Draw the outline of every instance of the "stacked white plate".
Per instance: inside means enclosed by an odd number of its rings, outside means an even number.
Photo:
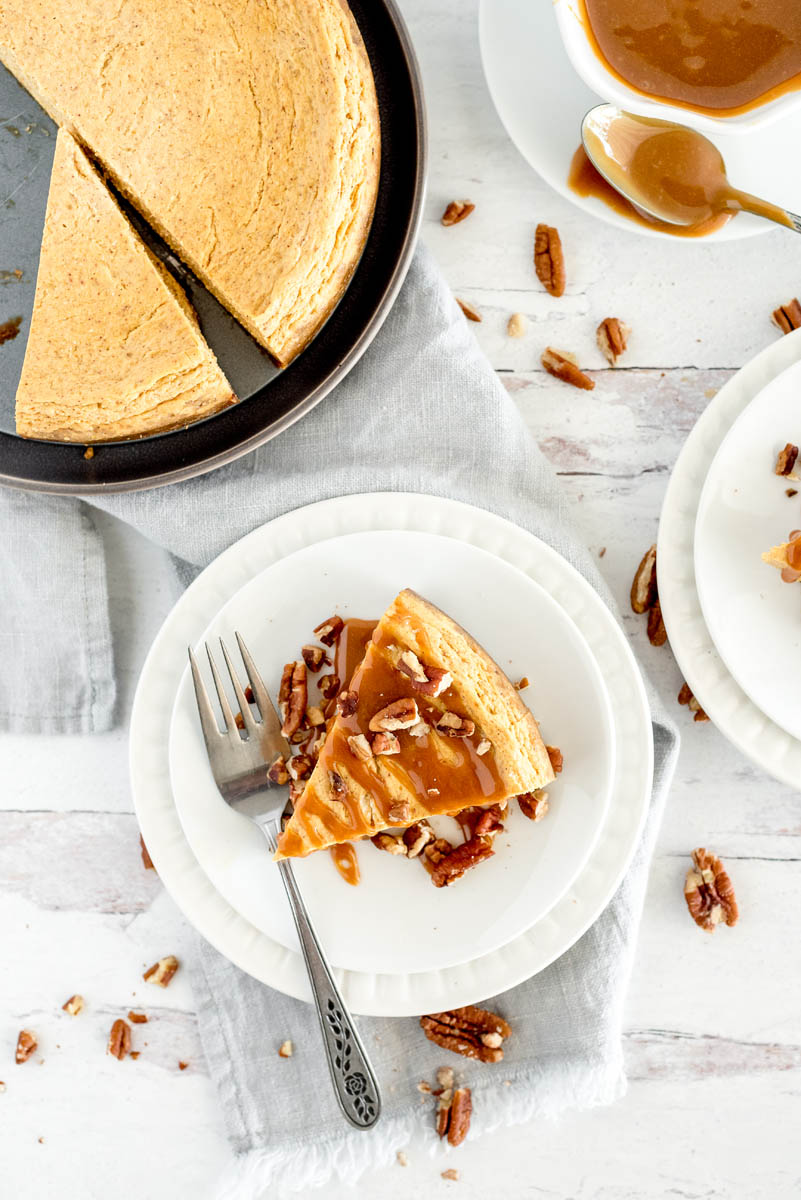
[[[186,647],[241,631],[269,686],[276,687],[283,662],[296,656],[316,624],[335,611],[346,616],[376,618],[403,586],[413,587],[470,629],[513,679],[527,676],[532,682],[522,695],[540,720],[546,740],[561,746],[566,768],[550,789],[551,807],[545,820],[531,824],[513,804],[494,857],[449,889],[434,889],[419,865],[381,853],[367,842],[356,847],[363,881],[354,889],[341,879],[327,853],[297,863],[297,874],[320,935],[354,1012],[408,1016],[478,1001],[535,974],[570,947],[597,917],[614,893],[636,847],[650,799],[653,763],[651,722],[641,677],[621,630],[593,588],[554,550],[524,530],[482,510],[425,495],[374,494],[334,499],[289,513],[251,533],[213,562],[180,599],[157,637],[140,678],[131,726],[131,773],[136,808],[146,843],[162,880],[190,921],[219,950],[247,972],[289,995],[308,998],[306,977],[285,900],[262,838],[247,821],[228,810],[214,786],[201,737],[186,667]]]
[[[801,330],[781,338],[736,374],[713,399],[689,436],[672,474],[661,515],[657,555],[660,600],[671,647],[688,683],[702,707],[730,741],[777,779],[801,788],[801,586],[782,583],[779,572],[762,563],[761,552],[786,540],[790,530],[801,528],[801,485],[773,473],[778,451],[788,442],[801,443]],[[797,486],[799,495],[786,495]]]

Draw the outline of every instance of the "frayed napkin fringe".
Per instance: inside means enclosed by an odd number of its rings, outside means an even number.
[[[218,1183],[216,1200],[264,1200],[270,1188],[274,1197],[322,1187],[333,1179],[342,1184],[353,1185],[368,1171],[389,1167],[395,1163],[398,1152],[413,1142],[420,1148],[421,1122],[416,1113],[411,1117],[383,1118],[373,1134],[350,1133],[332,1140],[320,1140],[278,1149],[261,1148],[236,1156],[225,1170]],[[485,1114],[483,1119],[473,1124],[471,1136],[483,1136],[503,1127],[524,1124],[534,1119],[554,1120],[566,1110],[581,1111],[610,1105],[626,1094],[627,1084],[622,1066],[618,1061],[600,1072],[589,1086],[585,1079],[574,1092],[568,1087],[561,1091],[557,1102],[549,1088],[537,1088],[525,1096],[512,1085],[480,1092],[480,1113]],[[446,1158],[451,1152],[435,1136],[429,1120],[425,1128],[423,1146],[430,1157]],[[573,1082],[578,1084],[578,1071]]]

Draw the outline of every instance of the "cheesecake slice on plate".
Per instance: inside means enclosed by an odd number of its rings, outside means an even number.
[[[536,721],[505,674],[475,640],[450,617],[412,591],[404,589],[382,616],[345,691],[341,692],[316,765],[279,840],[277,858],[303,856],[320,849],[371,836],[389,828],[405,828],[429,816],[456,814],[470,807],[499,804],[519,794],[537,791],[553,780],[554,772]]]
[[[49,193],[32,321],[16,401],[16,431],[23,437],[58,441],[88,443],[144,436],[188,424],[234,403],[236,398],[203,337],[194,312],[182,289],[136,234],[91,162],[73,137],[62,128],[58,136]]]

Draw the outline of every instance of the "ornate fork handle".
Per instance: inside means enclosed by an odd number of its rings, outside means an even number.
[[[381,1099],[373,1069],[314,932],[290,862],[282,859],[277,865],[283,881],[292,911],[317,1010],[330,1073],[339,1104],[347,1120],[357,1128],[367,1130],[377,1123],[381,1110]],[[255,819],[272,850],[276,848],[278,825],[276,821]]]

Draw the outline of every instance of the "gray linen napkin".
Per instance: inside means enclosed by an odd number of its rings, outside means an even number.
[[[589,555],[575,538],[553,476],[485,359],[429,256],[420,248],[398,301],[372,347],[344,382],[308,418],[246,458],[207,476],[163,489],[90,501],[129,522],[181,560],[184,578],[251,529],[293,508],[328,496],[382,490],[420,491],[460,499],[496,512],[546,539],[584,574],[612,607],[612,601]],[[430,1104],[422,1104],[415,1084],[451,1056],[426,1042],[414,1020],[363,1019],[360,1023],[384,1089],[385,1115],[372,1134],[352,1133],[344,1126],[329,1087],[312,1009],[254,982],[199,939],[193,977],[203,1043],[236,1156],[220,1192],[228,1199],[261,1196],[274,1182],[303,1191],[333,1176],[352,1181],[367,1168],[389,1160],[418,1131],[435,1147]],[[653,701],[656,762],[652,809],[636,859],[608,909],[574,948],[536,978],[489,1002],[514,1026],[504,1063],[494,1068],[452,1058],[474,1095],[473,1136],[505,1123],[609,1102],[622,1093],[621,1018],[652,849],[677,751],[676,730]],[[0,601],[16,622],[13,638],[3,629],[0,645],[17,674],[0,678],[0,710],[8,728],[104,729],[113,720],[114,686],[102,557],[88,508],[80,502],[0,493],[6,537],[0,549]],[[68,685],[76,645],[83,647],[85,675],[80,689]],[[45,686],[60,721],[36,722],[40,695]],[[274,1046],[289,1037],[297,1046],[290,1064],[278,1059]],[[24,682],[28,689],[29,711],[5,702]]]

